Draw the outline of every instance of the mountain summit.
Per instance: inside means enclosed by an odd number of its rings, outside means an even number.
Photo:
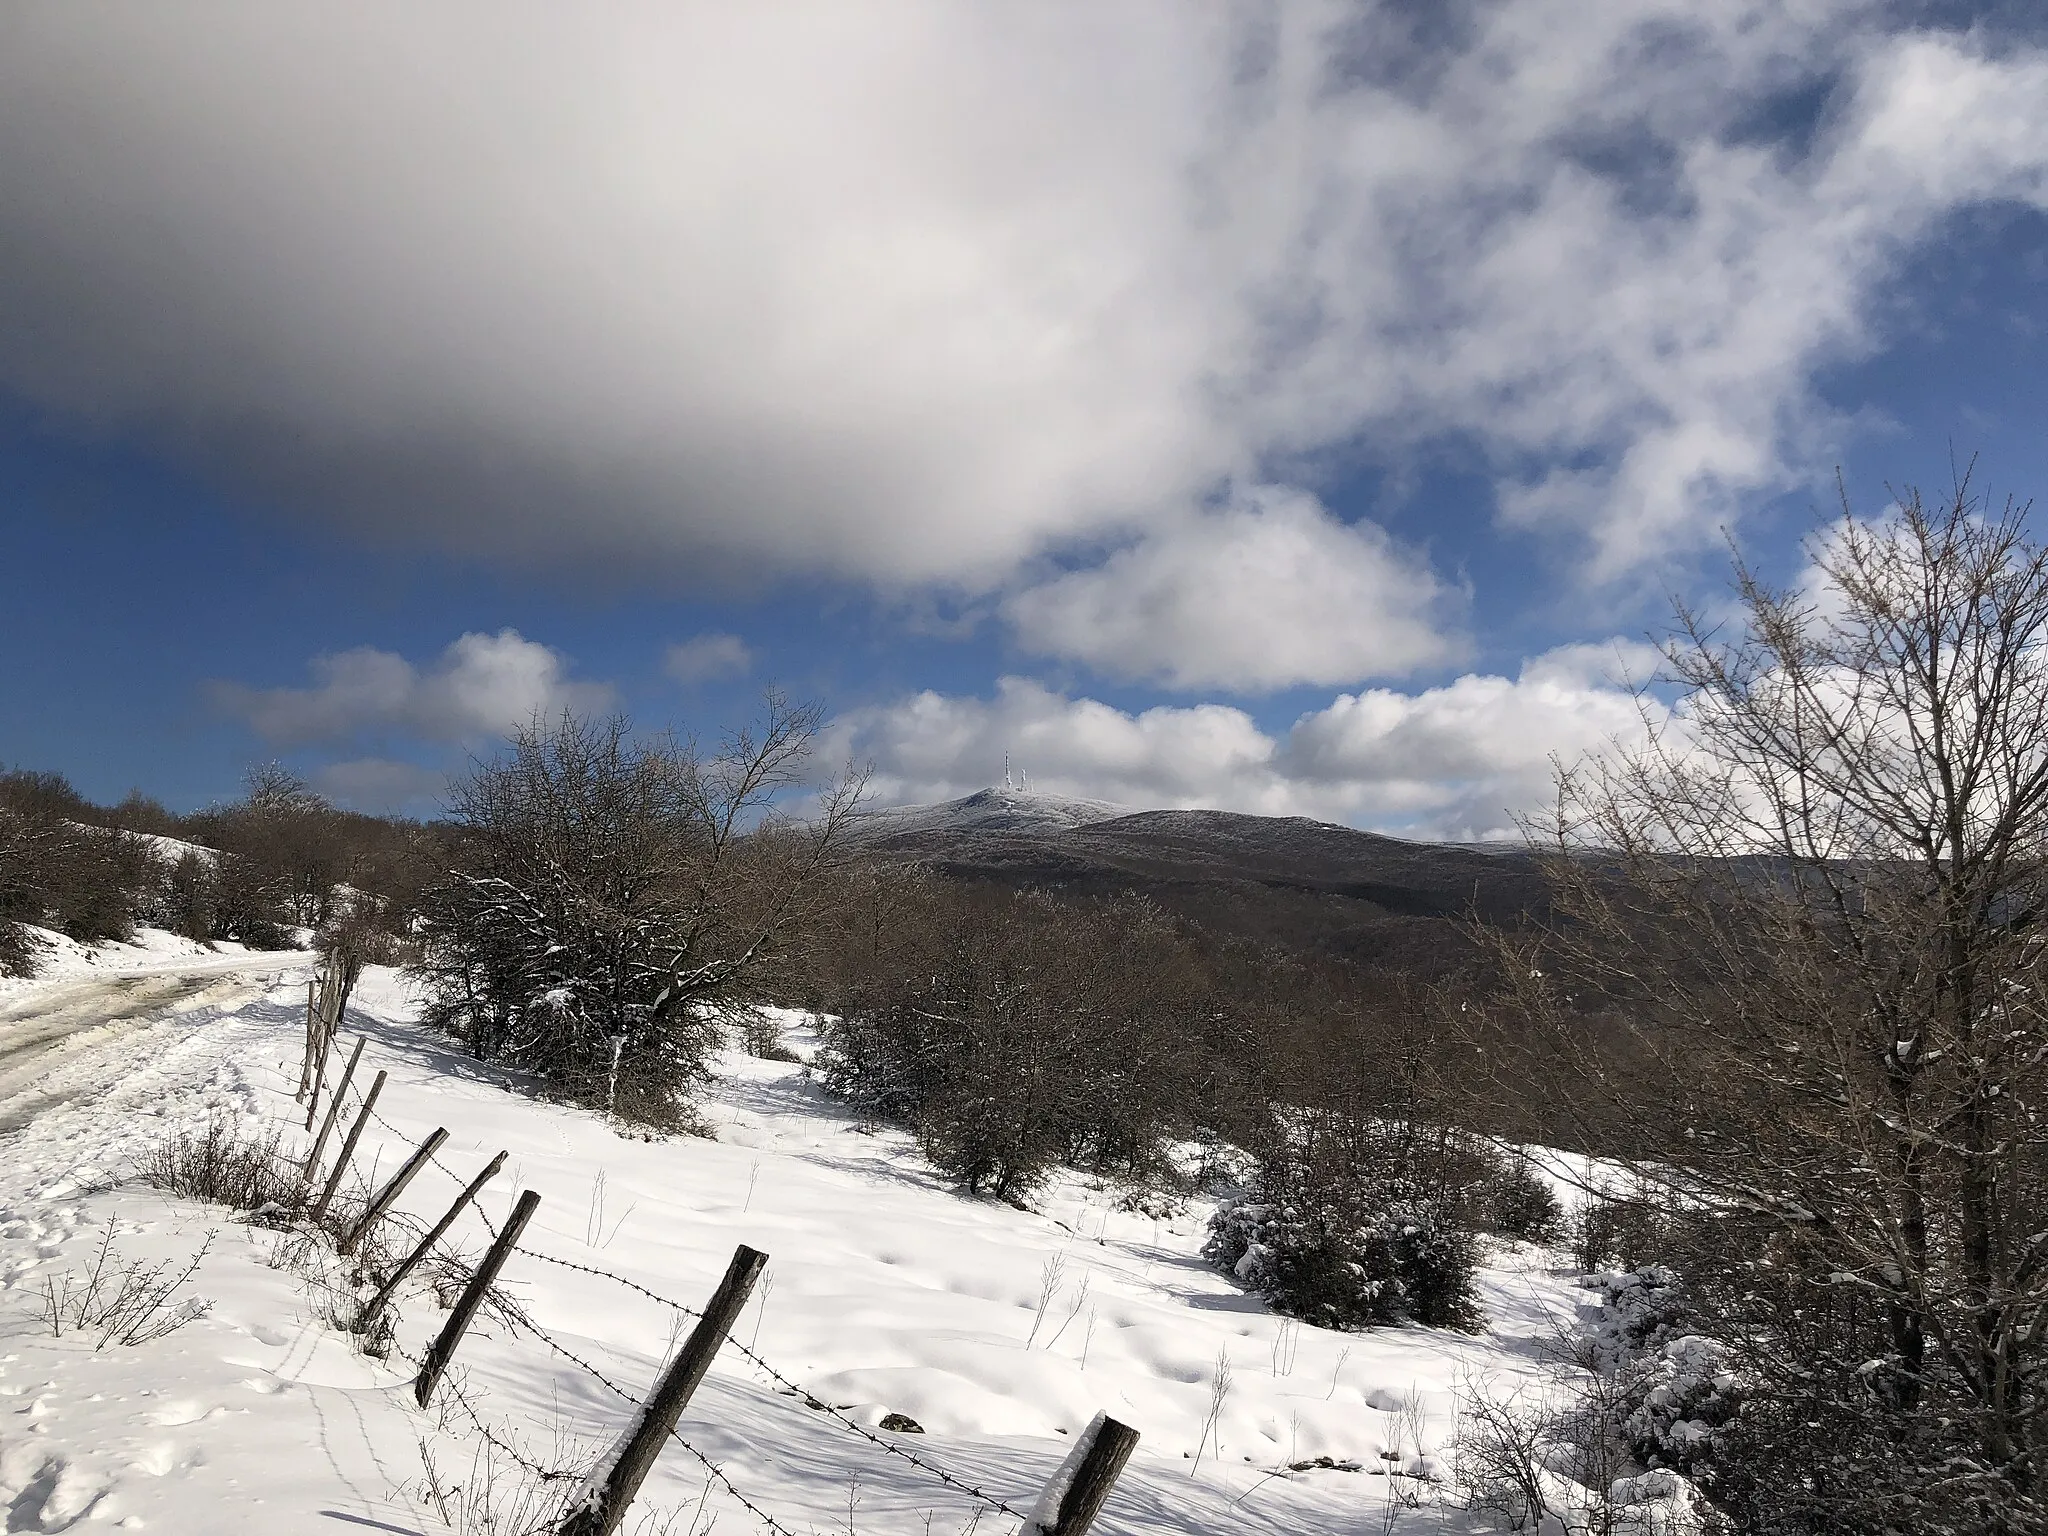
[[[991,787],[951,801],[879,809],[869,813],[863,825],[868,836],[895,836],[908,834],[985,831],[1018,832],[1066,830],[1134,815],[1134,808],[1104,801],[1039,793],[1005,786]]]
[[[1414,975],[1440,974],[1470,957],[1465,918],[1514,924],[1547,908],[1548,892],[1537,861],[1520,845],[1458,845],[1415,842],[1301,817],[1267,817],[1212,810],[1134,810],[1113,803],[1033,793],[1002,786],[943,803],[879,810],[866,817],[859,836],[880,857],[921,864],[947,875],[1013,887],[1049,889],[1077,897],[1136,893],[1219,931]]]

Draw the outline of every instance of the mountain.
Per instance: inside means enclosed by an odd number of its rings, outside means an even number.
[[[1105,801],[1067,797],[994,787],[952,801],[881,809],[868,813],[866,823],[871,835],[937,834],[952,831],[1041,831],[1073,828],[1130,816],[1133,808]]]
[[[1299,817],[1275,818],[1209,810],[1136,811],[1102,802],[990,789],[950,802],[873,813],[860,835],[882,857],[919,862],[949,876],[1093,897],[1132,890],[1216,930],[1351,959],[1374,968],[1435,975],[1456,965],[1470,948],[1461,923],[1469,916],[1510,924],[1547,908],[1547,885],[1536,861],[1518,846],[1420,843]]]

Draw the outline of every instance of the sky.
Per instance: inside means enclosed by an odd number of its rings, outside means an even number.
[[[1321,818],[1418,837],[1500,837],[1545,797],[1555,766],[1637,731],[1672,602],[1724,602],[1731,550],[1776,580],[1798,579],[1804,540],[1842,505],[1874,517],[1901,486],[2048,494],[2048,26],[2027,6],[1542,0],[996,7],[900,0],[846,6],[182,3],[148,8],[20,0],[0,11],[0,763],[61,771],[100,800],[138,789],[181,811],[233,797],[251,762],[280,760],[343,805],[431,816],[446,782],[537,711],[613,712],[712,744],[775,687],[825,710],[819,763],[866,766],[877,802],[944,800],[1018,773],[1046,792]]]

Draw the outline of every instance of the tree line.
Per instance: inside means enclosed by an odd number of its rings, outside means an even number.
[[[396,941],[440,861],[432,831],[412,822],[364,815],[333,807],[278,764],[252,767],[242,797],[182,816],[135,792],[112,807],[95,804],[57,773],[19,768],[0,772],[0,975],[33,975],[46,946],[34,930],[53,930],[83,944],[129,939],[139,925],[162,928],[203,944],[231,941],[260,949],[289,948],[298,933],[347,926]]]

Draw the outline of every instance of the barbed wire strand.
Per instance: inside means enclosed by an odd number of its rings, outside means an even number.
[[[802,1398],[804,1402],[878,1447],[936,1477],[947,1486],[970,1497],[995,1510],[1021,1520],[1025,1515],[996,1497],[919,1458],[901,1446],[884,1439],[817,1396],[775,1368],[753,1349],[728,1335],[725,1342],[789,1392]],[[562,1260],[522,1248],[514,1251],[619,1283],[689,1316],[702,1317],[700,1312],[610,1272]],[[589,1370],[602,1381],[606,1378],[548,1337],[528,1316],[523,1319],[528,1327],[558,1352]]]
[[[481,1437],[544,1482],[571,1480],[585,1475],[577,1471],[544,1467],[488,1426],[465,1391],[452,1377],[443,1377],[442,1388],[451,1394]],[[795,1535],[750,1500],[719,1466],[671,1426],[667,1434],[692,1455],[735,1500],[776,1536]],[[561,1346],[521,1312],[518,1319],[537,1337],[610,1388],[615,1393],[635,1407],[644,1407],[643,1401]],[[422,1358],[394,1343],[393,1350],[415,1365],[423,1364]],[[507,1307],[508,1315],[517,1309]]]
[[[728,1336],[725,1342],[759,1368],[777,1384],[886,1453],[903,1460],[938,1479],[944,1485],[1006,1515],[1022,1520],[1027,1516],[999,1498],[922,1459],[901,1446],[886,1440],[782,1373],[751,1348]],[[580,1264],[516,1245],[513,1252],[618,1284],[687,1316],[700,1319],[703,1313],[613,1272]],[[526,1325],[544,1342],[629,1401],[638,1401],[586,1362],[579,1360],[526,1317]],[[464,1188],[468,1181],[432,1156],[428,1161]],[[472,1202],[478,1216],[495,1241],[498,1230],[477,1202]],[[406,1134],[372,1109],[372,1118],[402,1139]],[[735,1488],[734,1496],[747,1503]],[[508,1303],[509,1312],[517,1303]]]
[[[516,1445],[495,1433],[485,1422],[467,1393],[453,1375],[444,1375],[440,1386],[453,1397],[483,1439],[545,1482],[568,1480],[580,1476],[577,1472],[559,1468],[548,1468],[535,1461]],[[393,1341],[392,1349],[415,1366],[422,1366],[425,1360]]]
[[[543,1328],[517,1303],[507,1299],[500,1303],[505,1316],[517,1327],[523,1327],[552,1350],[593,1377],[630,1405],[644,1410],[646,1401],[613,1380],[597,1367],[564,1346]],[[674,1426],[667,1426],[666,1433],[701,1463],[730,1495],[772,1531],[787,1536],[793,1535],[745,1496],[726,1473],[704,1453],[684,1438]]]

